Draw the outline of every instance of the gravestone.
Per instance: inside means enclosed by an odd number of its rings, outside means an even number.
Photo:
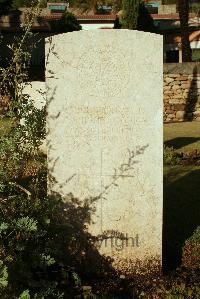
[[[98,236],[99,240],[96,245],[100,253],[113,258],[113,267],[125,273],[132,273],[136,268],[143,269],[150,263],[160,264],[162,256],[162,210],[163,200],[162,191],[163,163],[162,154],[163,142],[162,111],[162,97],[163,52],[162,37],[155,34],[125,30],[101,30],[99,31],[82,31],[58,35],[46,40],[46,55],[47,113],[47,133],[49,180],[49,190],[60,194],[64,197],[71,193],[82,201],[89,198],[94,200],[95,212],[89,230],[94,236]]]
[[[27,95],[33,102],[34,106],[38,109],[42,109],[45,106],[46,102],[46,91],[45,82],[39,81],[31,81],[33,82],[29,82],[22,85],[22,93],[23,95]]]

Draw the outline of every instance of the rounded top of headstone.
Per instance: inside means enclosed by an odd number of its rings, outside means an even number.
[[[108,29],[110,30],[104,29],[100,29],[98,30],[83,30],[58,34],[51,37],[46,38],[45,40],[47,41],[52,40],[62,42],[66,41],[66,39],[71,38],[77,38],[82,36],[85,37],[89,37],[102,36],[113,37],[117,36],[121,38],[129,36],[129,37],[138,38],[155,39],[161,40],[163,39],[162,35],[153,33],[135,30],[123,29]]]

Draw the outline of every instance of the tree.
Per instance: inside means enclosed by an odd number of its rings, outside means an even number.
[[[139,5],[138,16],[137,25],[136,29],[140,31],[150,32],[155,33],[156,31],[156,27],[155,27],[153,19],[150,14],[148,10],[145,6],[144,2],[141,2]]]
[[[182,56],[182,61],[185,62],[190,62],[192,59],[192,53],[190,45],[189,36],[189,27],[188,23],[189,17],[189,0],[179,0],[178,3],[178,7],[180,20],[181,38]]]
[[[128,29],[135,29],[140,31],[151,32],[156,32],[156,28],[154,24],[153,19],[150,14],[143,1],[139,0],[123,0],[123,4],[122,23],[122,27]],[[113,27],[116,28],[120,28],[119,26],[117,27]]]
[[[47,3],[47,0],[39,0],[41,1],[35,0],[32,1],[28,0],[13,0],[12,8],[13,7],[15,9],[17,9],[21,7],[34,7],[32,6],[46,7]]]
[[[139,10],[139,8],[140,0],[123,0],[122,7],[123,11],[122,20],[122,28],[125,29],[136,29],[137,25]]]
[[[12,0],[0,0],[0,16],[8,12],[10,7],[12,6]]]
[[[118,16],[117,15],[114,22],[114,26],[113,29],[121,29],[121,24]]]
[[[61,19],[59,20],[50,22],[52,30],[55,32],[69,32],[81,30],[82,28],[81,26],[74,15],[71,13],[67,11],[66,10],[63,14]]]

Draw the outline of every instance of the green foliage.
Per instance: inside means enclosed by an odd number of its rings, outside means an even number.
[[[192,60],[196,62],[200,62],[200,49],[193,49],[192,52]]]
[[[47,5],[47,0],[30,0],[32,1],[28,0],[13,0],[12,4],[12,8],[17,9],[21,7],[30,7],[37,6],[37,5],[42,8],[42,7],[46,7]]]
[[[122,5],[123,12],[122,21],[122,28],[127,29],[136,29],[137,25],[139,9],[140,0],[123,0]]]
[[[122,28],[130,29],[149,32],[156,32],[156,29],[154,25],[153,19],[145,6],[144,2],[140,0],[123,0],[122,5],[123,3],[123,13],[121,22],[122,24]],[[116,28],[120,28],[119,25],[118,27],[114,27]]]
[[[163,152],[164,165],[195,165],[199,166],[200,164],[200,153],[198,150],[194,150],[186,152],[180,152],[176,150],[172,147],[164,146],[164,154]]]
[[[164,165],[176,165],[181,163],[181,157],[180,153],[176,152],[173,147],[170,147],[164,146],[164,150],[163,155]]]
[[[114,22],[114,27],[112,28],[117,29],[121,29],[121,25],[122,26],[120,21],[119,18],[120,17],[116,17],[115,21]]]
[[[192,3],[190,6],[190,12],[192,12],[198,14],[200,13],[200,3]]]
[[[8,284],[8,273],[7,268],[4,264],[2,260],[0,260],[0,293],[1,291],[1,290],[5,288]]]
[[[186,268],[195,269],[199,269],[200,271],[200,225],[194,232],[192,236],[187,240],[186,241],[184,246],[183,249],[182,263]]]
[[[23,292],[19,297],[19,299],[30,299],[30,297],[29,290],[27,290],[23,291]]]
[[[34,14],[34,10],[28,21],[24,26],[24,34],[21,40],[17,40],[10,47],[13,52],[13,56],[8,67],[0,69],[2,79],[0,83],[0,94],[9,96],[10,104],[6,119],[12,118],[12,125],[0,138],[0,297],[5,299],[16,298],[32,298],[36,299],[47,298],[63,298],[65,292],[70,292],[68,286],[70,280],[72,285],[77,283],[73,278],[74,271],[71,265],[71,257],[74,249],[71,242],[79,238],[78,236],[90,219],[89,209],[87,205],[80,206],[79,201],[70,196],[67,205],[58,195],[47,197],[46,168],[46,158],[40,154],[40,146],[45,137],[45,126],[46,112],[45,108],[40,110],[35,108],[29,96],[22,95],[22,85],[27,79],[27,69],[31,54],[25,46],[32,35],[30,30]],[[74,218],[73,221],[68,221],[72,214]],[[74,216],[76,212],[80,214],[78,218]]]
[[[0,16],[7,13],[11,7],[12,5],[12,0],[0,0]]]
[[[63,14],[61,19],[60,20],[51,22],[51,27],[54,32],[69,32],[81,30],[82,27],[81,26],[74,15],[66,10]]]
[[[137,25],[136,29],[140,31],[148,32],[152,32],[152,33],[156,32],[156,30],[153,19],[150,14],[148,10],[145,6],[145,4],[144,2],[140,2],[139,6],[138,15]]]

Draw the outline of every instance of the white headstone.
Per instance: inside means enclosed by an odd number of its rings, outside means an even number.
[[[39,81],[31,81],[33,82],[24,83],[22,86],[23,89],[22,92],[24,95],[28,95],[29,98],[33,101],[34,105],[37,109],[42,109],[46,104],[46,89],[45,82]]]
[[[47,126],[48,164],[50,175],[55,178],[55,182],[49,184],[50,190],[58,192],[64,196],[70,193],[82,200],[92,197],[96,199],[94,203],[96,211],[93,217],[94,222],[89,229],[93,235],[106,235],[107,239],[100,238],[98,244],[100,253],[110,256],[114,259],[113,265],[116,269],[131,273],[137,266],[141,268],[152,261],[161,262],[162,254],[162,210],[163,200],[162,189],[163,166],[162,150],[163,146],[162,107],[163,101],[162,97],[163,52],[162,37],[158,35],[136,31],[122,30],[103,30],[99,31],[83,31],[58,35],[46,40],[46,52],[47,66],[46,73],[48,108]]]

